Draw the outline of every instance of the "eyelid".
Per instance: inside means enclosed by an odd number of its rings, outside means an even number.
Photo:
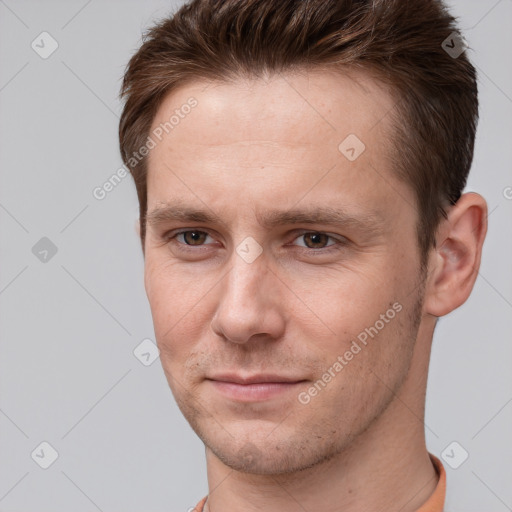
[[[215,238],[208,230],[199,228],[180,228],[182,229],[177,229],[166,232],[163,236],[164,239],[169,241],[174,240],[180,235],[189,232],[194,232],[203,233],[215,240]],[[176,242],[182,245],[188,247],[203,247],[207,245],[212,245],[212,243],[204,243],[200,245],[195,246],[190,244],[186,244],[182,242]]]
[[[293,237],[292,242],[306,234],[317,234],[326,235],[330,239],[335,241],[335,243],[330,244],[324,247],[325,248],[314,249],[302,246],[298,246],[305,249],[310,250],[316,251],[325,250],[336,245],[345,245],[349,242],[347,238],[340,235],[335,234],[324,231],[317,230],[313,229],[307,230],[300,230],[295,232]]]

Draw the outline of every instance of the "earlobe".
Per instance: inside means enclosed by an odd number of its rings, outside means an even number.
[[[448,212],[448,218],[442,221],[437,232],[437,244],[431,259],[431,272],[425,297],[425,308],[427,313],[437,317],[445,315],[462,305],[467,300],[474,286],[480,265],[482,249],[487,229],[487,204],[483,197],[475,193],[465,193]]]

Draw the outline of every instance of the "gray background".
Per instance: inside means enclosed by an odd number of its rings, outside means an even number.
[[[93,197],[92,190],[106,181],[121,165],[116,134],[121,107],[117,97],[124,65],[139,43],[142,30],[177,4],[163,1],[0,1],[0,171],[0,225],[2,238],[0,274],[0,511],[159,511],[186,511],[207,492],[204,449],[179,412],[166,383],[159,361],[145,367],[132,352],[145,338],[155,339],[143,285],[143,259],[134,228],[137,215],[136,189],[128,176],[102,202]],[[478,191],[489,201],[489,230],[480,274],[472,296],[464,306],[440,321],[435,336],[427,401],[426,424],[428,450],[439,456],[455,440],[470,456],[457,470],[446,465],[448,484],[447,511],[494,512],[512,510],[512,342],[512,199],[512,142],[512,71],[510,53],[512,46],[512,0],[458,0],[452,3],[480,74],[481,112],[474,165],[467,189]],[[30,46],[43,30],[49,32],[60,47],[44,60]],[[44,470],[30,456],[44,440],[60,454],[54,464]],[[31,249],[43,237],[48,237],[59,250],[43,263]],[[39,452],[39,462],[51,455]]]

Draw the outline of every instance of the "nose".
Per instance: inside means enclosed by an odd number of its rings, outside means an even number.
[[[277,339],[284,333],[285,321],[283,302],[280,298],[279,281],[267,265],[266,258],[263,254],[250,264],[245,261],[237,254],[233,253],[232,267],[220,284],[218,291],[219,295],[218,304],[211,322],[211,327],[214,333],[226,340],[240,345],[256,339]]]

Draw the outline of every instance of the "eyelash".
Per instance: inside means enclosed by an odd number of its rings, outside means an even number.
[[[316,253],[321,252],[325,253],[334,250],[338,250],[347,245],[348,241],[343,237],[338,238],[325,232],[312,230],[313,231],[308,231],[304,230],[295,236],[292,241],[294,241],[308,234],[313,234],[326,235],[328,238],[328,245],[320,248],[311,248],[306,246],[294,245],[296,247],[308,252],[314,252]],[[169,242],[173,242],[183,246],[183,250],[189,250],[193,251],[210,244],[201,244],[196,246],[177,241],[176,238],[181,235],[192,232],[201,233],[213,238],[207,231],[197,229],[187,229],[179,231],[171,232],[164,235],[164,238]],[[334,243],[329,244],[330,241],[334,241]]]

